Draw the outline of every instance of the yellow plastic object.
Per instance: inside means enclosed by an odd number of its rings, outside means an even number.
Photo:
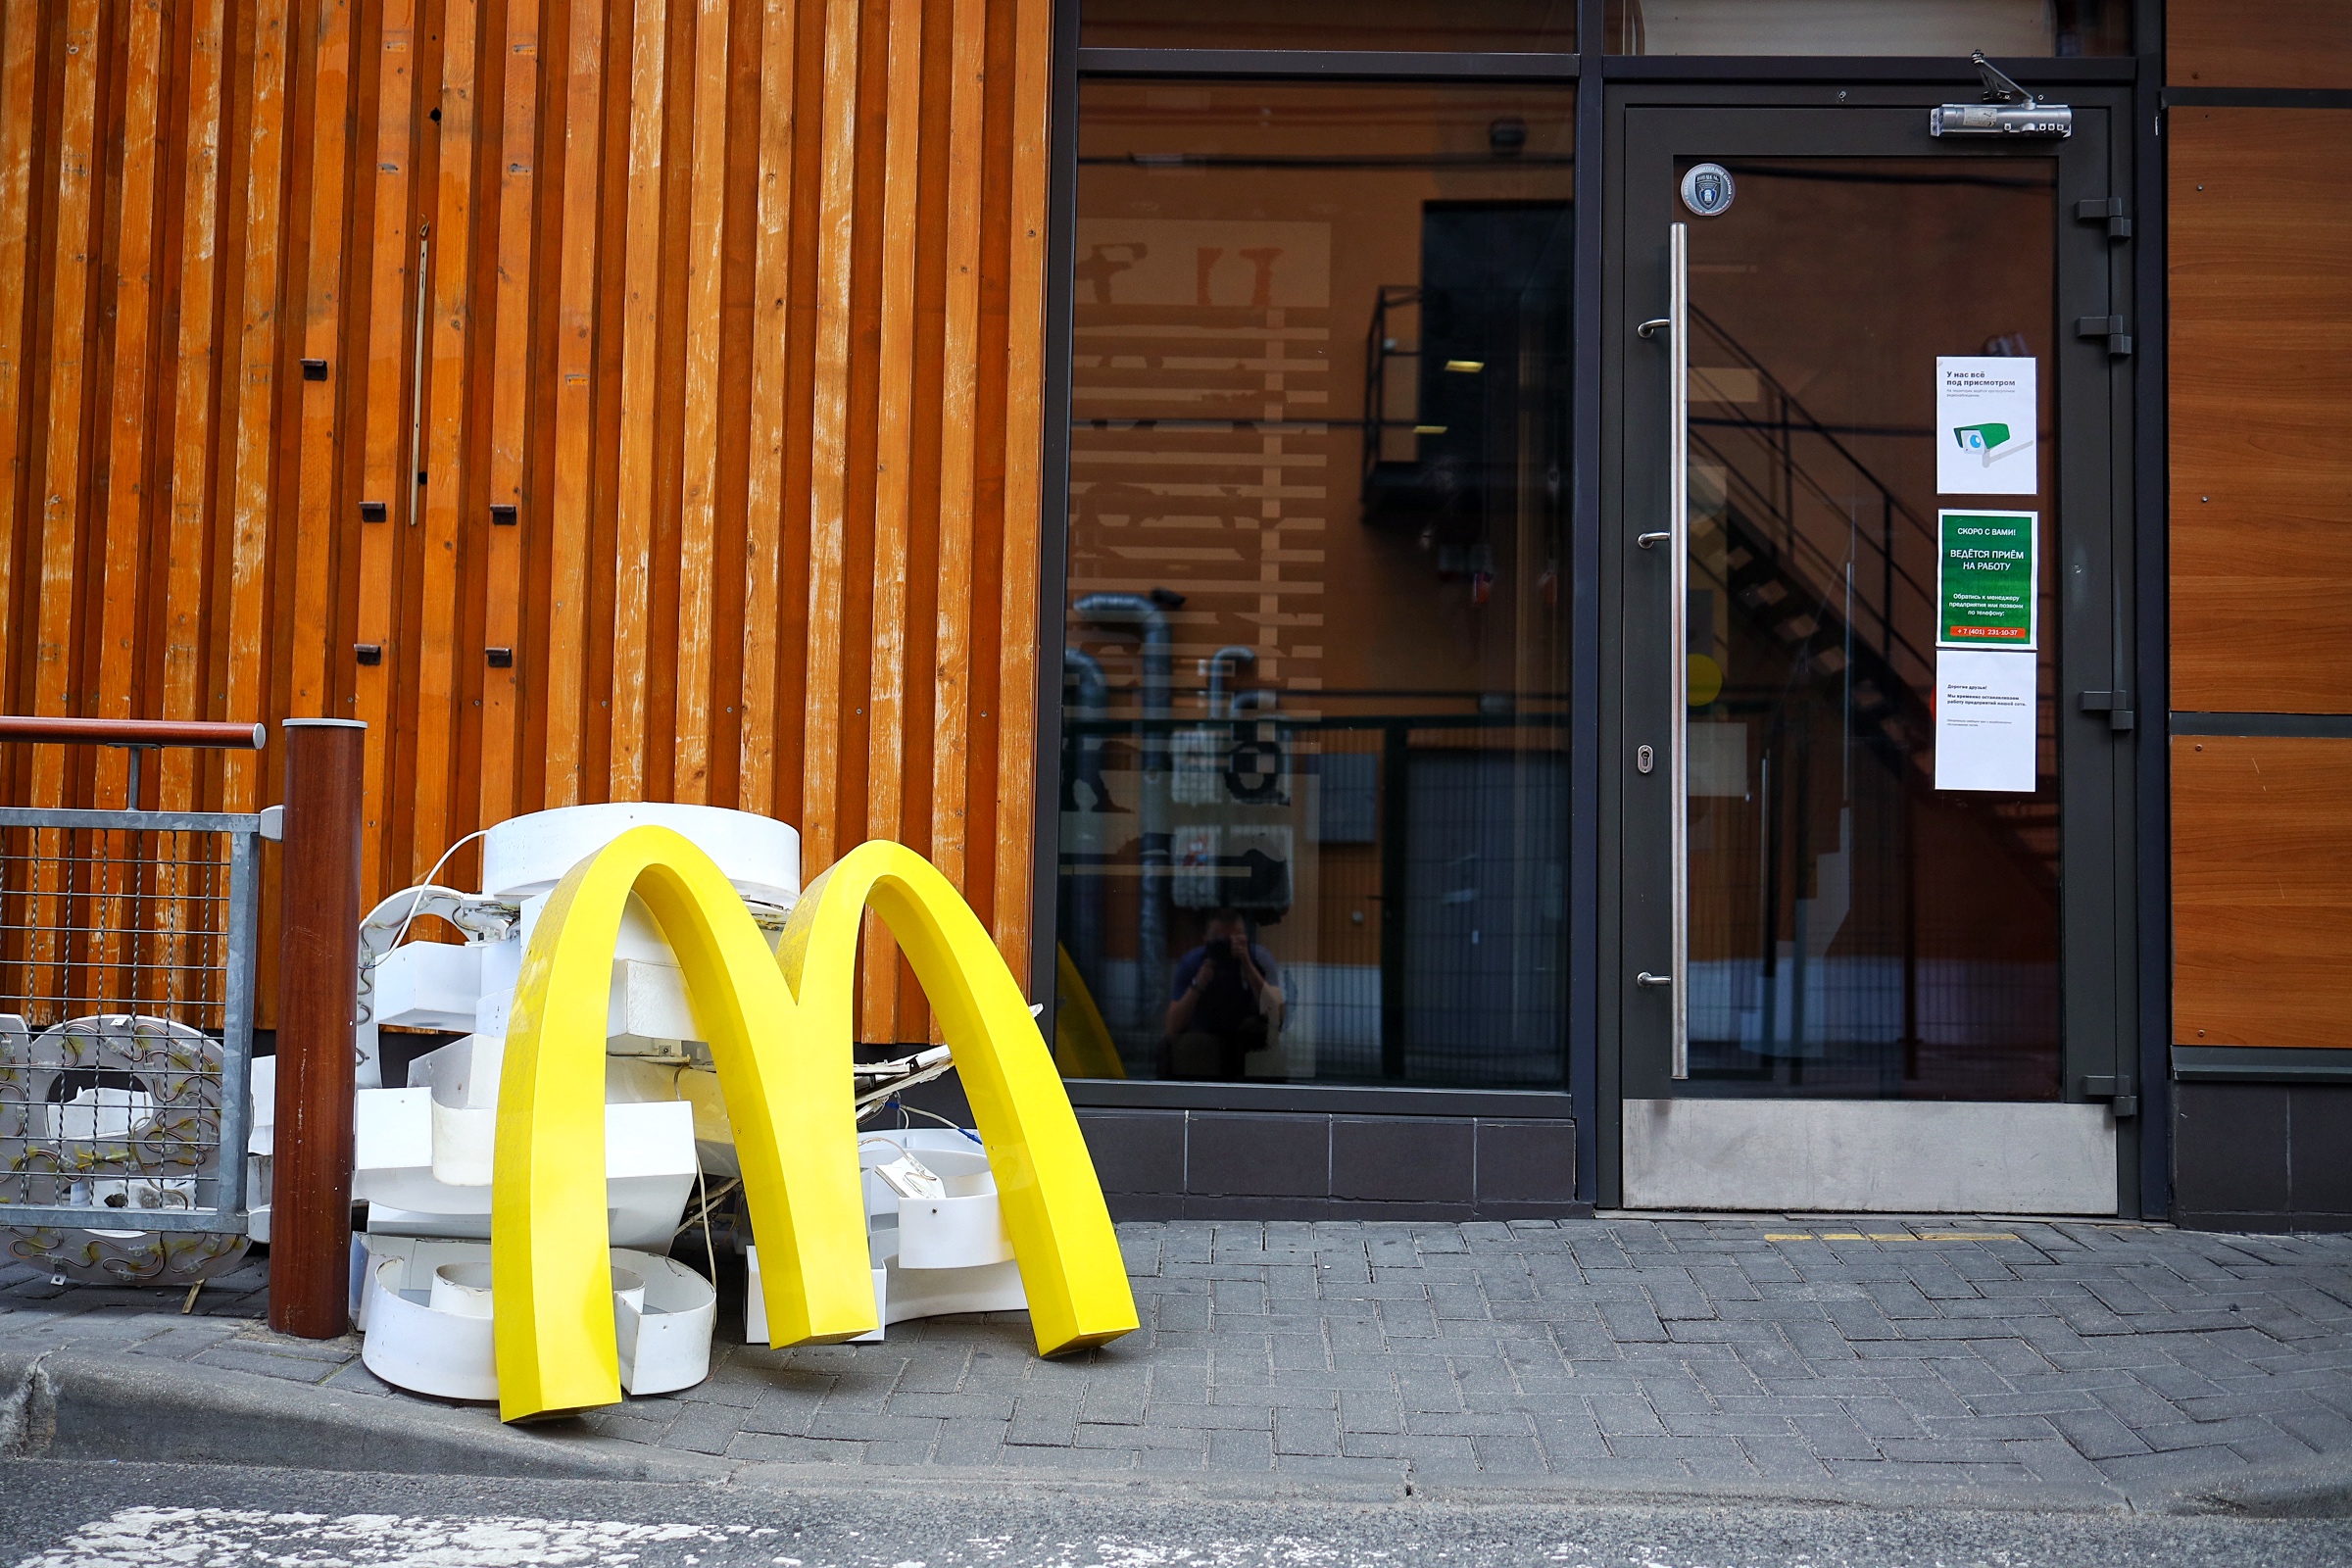
[[[808,889],[775,955],[722,874],[705,853],[670,829],[644,825],[625,833],[567,872],[539,915],[523,959],[510,1025],[499,1104],[492,1238],[495,1342],[503,1419],[515,1420],[617,1402],[620,1396],[611,1291],[604,1141],[604,1062],[612,965],[623,908],[634,891],[668,940],[712,1051],[760,1255],[771,1344],[841,1341],[877,1327],[858,1165],[851,1069],[855,958],[861,912],[869,897],[922,979],[955,1052],[996,1172],[1041,1351],[1052,1353],[1112,1339],[1138,1325],[1115,1237],[1073,1113],[1019,991],[986,932],[947,879],[917,854],[887,842],[862,845]]]
[[[1057,945],[1056,986],[1058,1005],[1055,1016],[1054,1056],[1057,1068],[1064,1077],[1124,1079],[1127,1075],[1101,1012],[1066,948]]]
[[[991,937],[947,878],[919,854],[884,840],[859,845],[809,885],[796,904],[776,956],[800,1002],[798,1037],[826,1059],[847,1062],[852,1035],[858,938],[862,910],[869,906],[882,917],[918,977],[952,1051],[996,1180],[1002,1211],[1021,1276],[1039,1352],[1050,1356],[1108,1341],[1136,1329],[1139,1321],[1116,1238],[1087,1148],[1036,1020]]]

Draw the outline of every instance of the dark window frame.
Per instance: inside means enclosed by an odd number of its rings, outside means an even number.
[[[1601,939],[1598,605],[1602,364],[1595,324],[1600,318],[1609,122],[1607,81],[1823,86],[1953,83],[1956,96],[1972,94],[1978,80],[1967,61],[1912,57],[1616,56],[1591,46],[1605,37],[1607,0],[1580,0],[1575,54],[1081,48],[1078,0],[1055,0],[1049,183],[1044,430],[1031,962],[1033,996],[1054,996],[1057,908],[1059,765],[1067,560],[1078,91],[1082,78],[1283,78],[1299,80],[1572,82],[1579,85],[1572,334],[1573,461],[1568,871],[1568,1077],[1564,1092],[1486,1092],[1346,1085],[1252,1086],[1079,1079],[1066,1081],[1076,1105],[1213,1109],[1260,1105],[1317,1113],[1379,1107],[1396,1114],[1431,1114],[1464,1095],[1510,1101],[1510,1115],[1577,1121],[1577,1194],[1588,1202],[1598,1194],[1601,1106],[1598,972]],[[2161,713],[2167,705],[2165,343],[2162,147],[2162,0],[2133,0],[2132,55],[2003,60],[2004,70],[2029,87],[2126,86],[2132,94],[2132,205],[2142,218],[2132,271],[2140,328],[2131,450],[2136,670],[2142,710]],[[2169,781],[2160,727],[2143,724],[2136,743],[2137,933],[2141,1085],[2139,1212],[2170,1212],[2170,958]]]

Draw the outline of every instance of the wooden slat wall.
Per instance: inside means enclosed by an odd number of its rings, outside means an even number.
[[[604,800],[699,800],[771,813],[802,827],[808,876],[873,833],[914,844],[949,869],[1025,975],[1032,887],[1049,4],[1024,0],[0,0],[0,702],[14,711],[234,718],[349,714],[368,721],[366,866],[370,899],[418,878],[463,835],[520,810]],[[120,755],[41,747],[0,755],[7,798],[44,804],[121,804]],[[146,805],[254,807],[276,796],[276,760],[174,755],[145,773]],[[918,1039],[929,1027],[907,976],[878,942],[867,957],[866,1038]]]
[[[2352,454],[2342,435],[2352,414],[2352,221],[2326,188],[2326,168],[2352,156],[2352,107],[2175,105],[2164,118],[2168,187],[2172,706],[2178,712],[2337,715],[2352,711]],[[2352,1047],[2352,739],[2177,734],[2171,742],[2175,1042],[2188,1046]],[[2226,0],[2170,0],[2166,8],[2168,81],[2196,88],[2352,88],[2352,8],[2334,0],[2284,0],[2255,8]]]

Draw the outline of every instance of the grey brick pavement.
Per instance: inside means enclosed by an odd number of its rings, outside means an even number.
[[[705,1385],[585,1417],[603,1436],[726,1459],[1411,1481],[1740,1482],[1792,1488],[1893,1477],[1987,1489],[2133,1487],[2222,1480],[2272,1464],[2352,1464],[2352,1236],[2230,1236],[2132,1226],[1873,1216],[1845,1221],[1738,1217],[1438,1224],[1182,1222],[1120,1227],[1144,1327],[1125,1341],[1063,1361],[1039,1361],[1019,1316],[905,1323],[879,1345],[776,1350],[746,1347],[725,1319]],[[401,1399],[357,1364],[355,1344],[287,1342],[263,1329],[260,1265],[208,1288],[186,1317],[176,1295],[59,1288],[16,1265],[0,1271],[0,1350],[61,1346],[192,1360],[217,1368]]]

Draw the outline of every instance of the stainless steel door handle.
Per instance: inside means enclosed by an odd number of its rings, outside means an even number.
[[[1671,975],[1659,975],[1644,971],[1637,973],[1636,984],[1642,989],[1670,988],[1674,985]]]

